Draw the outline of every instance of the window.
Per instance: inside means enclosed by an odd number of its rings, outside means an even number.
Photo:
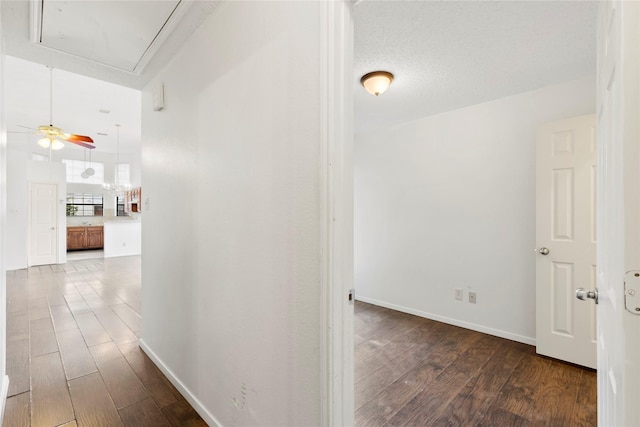
[[[125,209],[125,196],[123,195],[118,195],[116,198],[116,216],[128,216],[128,215]]]
[[[103,196],[100,194],[76,193],[67,193],[66,212],[68,216],[103,216]]]
[[[115,165],[115,172],[116,182],[121,185],[130,185],[130,164],[126,163],[119,163]]]
[[[67,183],[74,183],[97,184],[101,185],[104,181],[104,164],[99,162],[86,162],[82,160],[78,160],[62,159],[62,161],[66,166]],[[88,168],[93,168],[95,172],[94,175],[83,178],[82,173]]]

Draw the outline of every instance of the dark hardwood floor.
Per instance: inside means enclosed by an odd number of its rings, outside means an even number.
[[[7,401],[3,426],[33,426],[42,427],[65,426],[207,426],[204,422],[155,365],[139,348],[137,342],[141,327],[140,316],[140,256],[70,261],[64,265],[43,266],[7,272],[7,371],[10,378],[9,397]]]
[[[357,426],[522,426],[528,425],[569,426],[596,426],[596,376],[595,371],[536,355],[534,347],[360,302],[355,305],[355,417]]]
[[[3,426],[206,426],[204,422],[137,345],[140,329],[140,256],[72,261],[62,266],[45,266],[7,272],[7,370],[11,380]],[[535,355],[533,347],[363,303],[357,301],[355,323],[356,426],[406,426],[506,426],[527,425],[596,426],[596,372]]]

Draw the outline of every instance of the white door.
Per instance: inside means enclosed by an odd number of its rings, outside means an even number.
[[[640,270],[640,131],[638,127],[640,120],[640,8],[637,2],[608,1],[601,3],[598,16],[597,105],[598,173],[597,228],[598,238],[597,261],[598,309],[598,425],[603,426],[640,426],[640,319],[634,307],[625,308],[624,276],[634,277],[633,271]],[[589,300],[581,304],[594,304]]]
[[[46,184],[32,183],[30,186],[30,220],[29,233],[30,237],[29,252],[29,266],[37,265],[55,264],[57,260],[57,184]]]
[[[595,304],[582,304],[575,297],[575,289],[579,287],[596,290],[596,258],[595,187],[596,167],[595,114],[552,122],[542,125],[538,131],[536,157],[536,258],[536,350],[540,354],[592,368],[596,368],[596,323]]]

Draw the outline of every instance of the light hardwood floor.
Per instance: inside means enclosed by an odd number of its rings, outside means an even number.
[[[567,426],[596,426],[596,376],[594,371],[536,355],[534,347],[360,302],[355,307],[355,378],[356,426],[363,426]]]
[[[67,426],[207,426],[200,417],[138,346],[137,342],[141,327],[140,308],[140,256],[70,261],[64,265],[43,266],[7,272],[7,372],[11,379],[3,426],[36,426],[40,427]]]

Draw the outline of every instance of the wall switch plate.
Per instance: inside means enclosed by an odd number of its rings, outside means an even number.
[[[461,289],[455,289],[455,300],[463,301],[463,290]]]
[[[471,303],[475,304],[476,302],[476,293],[474,292],[469,292],[469,303]]]

